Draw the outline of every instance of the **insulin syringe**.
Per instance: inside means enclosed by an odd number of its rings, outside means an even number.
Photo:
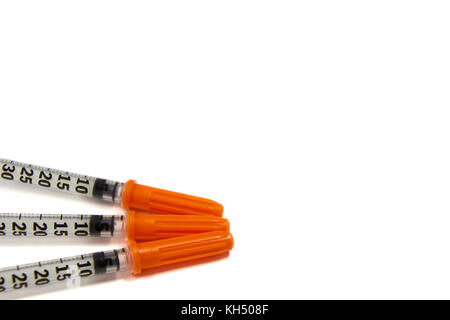
[[[0,240],[7,237],[16,239],[37,238],[52,238],[56,239],[97,237],[108,238],[124,238],[141,241],[155,240],[213,231],[229,231],[229,223],[227,219],[210,215],[159,215],[144,213],[136,213],[131,210],[125,215],[54,214],[0,213]]]
[[[67,193],[76,194],[122,205],[126,210],[130,209],[141,210],[156,213],[163,213],[197,215],[208,214],[218,216],[222,216],[223,212],[223,206],[217,202],[207,199],[170,191],[137,184],[135,180],[130,180],[125,183],[88,176],[19,162],[5,159],[0,159],[0,180],[14,182],[25,185],[32,185],[44,189],[51,190],[55,190]]]
[[[52,284],[65,284],[70,286],[84,278],[90,278],[105,274],[118,272],[138,274],[143,270],[166,265],[204,258],[228,252],[233,246],[232,236],[226,232],[209,232],[161,240],[136,243],[132,241],[126,247],[115,250],[99,252],[29,264],[16,266],[0,269],[0,298],[2,293],[20,292],[35,287],[46,287]]]

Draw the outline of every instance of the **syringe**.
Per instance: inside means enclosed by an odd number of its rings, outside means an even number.
[[[14,213],[0,213],[0,238],[9,237],[17,239],[34,238],[80,238],[93,237],[116,238],[125,237],[131,240],[145,241],[168,238],[212,231],[229,231],[229,223],[227,219],[210,215],[199,215],[195,216],[185,215],[158,215],[143,213],[136,213],[130,209],[127,215],[100,215],[78,214],[74,215],[58,214],[36,214]]]
[[[43,189],[52,190],[75,194],[120,204],[126,209],[131,209],[142,210],[155,213],[184,214],[195,215],[208,214],[218,216],[222,216],[223,212],[223,206],[217,202],[207,199],[170,191],[137,184],[135,180],[130,180],[125,183],[88,176],[19,162],[5,159],[0,159],[0,180],[15,182],[26,185],[32,185]]]
[[[224,232],[210,232],[155,241],[137,243],[132,242],[126,247],[115,250],[99,252],[29,264],[21,265],[0,269],[0,293],[16,292],[35,287],[45,287],[52,284],[65,283],[69,285],[84,278],[89,278],[109,273],[124,272],[139,274],[143,270],[160,266],[204,258],[228,252],[233,246],[233,240],[231,234]]]

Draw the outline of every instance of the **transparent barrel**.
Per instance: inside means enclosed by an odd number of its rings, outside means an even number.
[[[16,182],[16,183],[35,186],[44,189],[53,190],[100,199],[110,202],[121,203],[122,195],[124,184],[119,182],[73,173],[19,162],[5,159],[0,159],[0,179],[4,181]]]
[[[127,220],[125,215],[74,215],[52,214],[35,214],[13,213],[0,213],[0,240],[5,237],[22,238],[44,238],[48,237],[61,238],[105,237],[125,237],[127,229]]]
[[[82,278],[89,278],[104,274],[130,270],[130,256],[126,247],[118,250],[105,251],[82,255],[16,266],[0,269],[0,296],[4,293],[19,293],[37,287],[45,287],[54,284],[59,284],[64,283],[69,287],[74,287],[81,284]]]

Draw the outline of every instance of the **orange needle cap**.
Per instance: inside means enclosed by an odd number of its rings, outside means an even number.
[[[137,243],[132,240],[129,244],[133,259],[133,273],[138,274],[145,269],[182,262],[208,257],[221,254],[230,251],[233,246],[233,237],[227,232],[216,231],[214,232],[209,232],[155,241]]]
[[[204,215],[206,214],[218,216],[223,216],[223,206],[217,202],[207,199],[161,189],[137,184],[134,180],[129,180],[125,185],[122,201],[122,206],[126,209],[133,209],[156,213],[182,214],[189,215]]]
[[[147,241],[182,236],[191,234],[208,232],[213,231],[229,231],[229,221],[223,218],[210,215],[157,215],[145,213],[136,213],[133,211],[128,211],[128,239],[138,241]]]

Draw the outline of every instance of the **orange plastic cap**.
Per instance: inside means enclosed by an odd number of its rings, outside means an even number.
[[[230,251],[233,246],[233,237],[227,232],[216,231],[161,240],[137,243],[133,241],[129,242],[130,251],[133,259],[133,273],[138,274],[145,269],[203,258],[221,254]]]
[[[125,185],[122,201],[122,206],[126,209],[133,209],[156,213],[182,214],[189,215],[207,215],[222,216],[223,214],[223,206],[217,202],[207,199],[184,194],[160,189],[137,184],[134,180],[129,180]]]
[[[144,241],[155,240],[187,235],[191,234],[208,232],[213,231],[229,231],[229,221],[223,218],[209,215],[200,215],[196,216],[184,215],[157,215],[145,213],[136,213],[133,211],[128,211],[128,229],[127,234],[129,240]]]

